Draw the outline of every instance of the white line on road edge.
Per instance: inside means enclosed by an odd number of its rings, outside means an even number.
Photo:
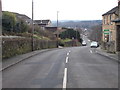
[[[66,57],[66,63],[68,63],[68,57]]]
[[[66,90],[67,82],[67,68],[64,69],[64,73],[63,84],[63,90]]]

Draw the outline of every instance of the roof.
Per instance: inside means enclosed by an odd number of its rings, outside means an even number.
[[[102,16],[112,14],[117,14],[118,16],[118,6],[115,7],[109,11],[102,15]]]
[[[31,18],[24,14],[20,14],[15,12],[5,11],[1,11],[4,12],[9,12],[14,14],[19,18],[26,20],[27,19],[31,19]]]
[[[17,17],[25,20],[30,19],[31,19],[31,18],[24,14],[21,14],[13,12],[12,13],[16,14]]]
[[[120,22],[120,19],[115,19],[117,20],[113,20],[113,22]]]
[[[35,23],[40,24],[46,24],[46,25],[50,22],[52,21],[48,20],[34,20]]]

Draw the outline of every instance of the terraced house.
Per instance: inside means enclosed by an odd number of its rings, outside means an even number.
[[[119,11],[120,7],[119,9],[120,3],[120,1],[118,1],[118,6],[115,7],[109,11],[102,15],[103,19],[102,29],[103,29],[102,39],[103,43],[102,47],[110,52],[115,52],[119,51],[119,47],[118,46],[119,42],[118,38],[120,38],[119,36],[120,36],[119,32],[120,33],[119,27],[120,25],[119,13],[120,15]]]

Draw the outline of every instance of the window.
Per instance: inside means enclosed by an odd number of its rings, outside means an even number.
[[[110,15],[110,24],[114,24],[112,22],[112,15]]]
[[[106,17],[104,15],[104,19],[103,24],[106,24]]]

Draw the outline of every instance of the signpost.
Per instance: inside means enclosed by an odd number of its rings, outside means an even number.
[[[106,35],[109,36],[109,40],[107,41],[111,41],[111,39],[110,30],[108,29],[104,29],[103,32],[105,37]]]

